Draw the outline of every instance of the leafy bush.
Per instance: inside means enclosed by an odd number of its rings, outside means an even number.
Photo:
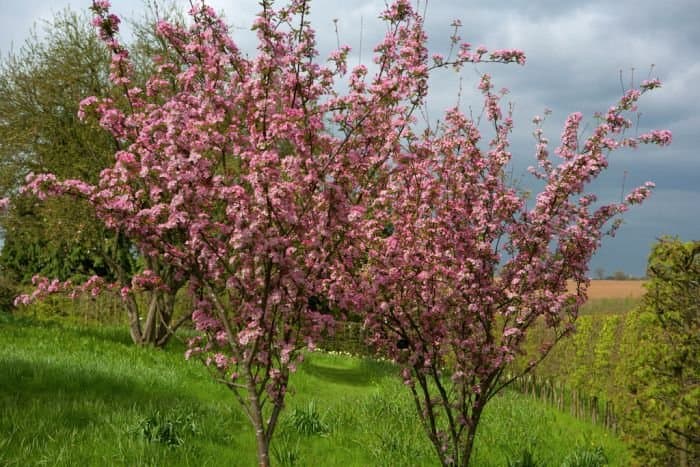
[[[0,278],[0,312],[7,312],[11,311],[14,307],[13,301],[15,297],[18,293],[15,283],[5,276],[3,274]]]
[[[624,356],[620,370],[621,380],[626,381],[625,392],[620,396],[626,408],[623,423],[637,459],[645,465],[678,465],[682,467],[700,464],[700,360],[700,258],[700,241],[684,242],[676,238],[664,237],[653,247],[649,258],[647,291],[639,308],[629,315]]]

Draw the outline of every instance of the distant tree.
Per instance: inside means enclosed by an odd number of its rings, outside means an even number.
[[[95,179],[100,170],[108,164],[115,147],[114,141],[99,130],[98,125],[81,125],[77,119],[78,100],[88,93],[101,93],[105,91],[105,80],[109,57],[104,48],[74,12],[64,11],[56,16],[47,27],[47,37],[41,38],[34,32],[18,52],[10,51],[0,64],[0,190],[3,196],[14,196],[29,173],[51,170],[65,177],[78,176]],[[4,246],[0,259],[5,275],[16,281],[27,283],[34,274],[44,274],[66,279],[83,274],[89,276],[97,270],[103,272],[96,250],[101,242],[102,233],[95,230],[86,204],[64,199],[38,204],[35,199],[24,198],[13,203],[13,207],[0,221],[5,237]]]
[[[601,267],[597,267],[595,270],[595,278],[599,280],[601,280],[605,278],[605,269]]]
[[[629,280],[630,276],[626,273],[623,271],[615,271],[612,275],[608,276],[608,279],[613,280]]]
[[[644,465],[700,466],[700,241],[685,242],[668,237],[660,240],[652,249],[647,270],[649,280],[642,305],[634,313],[630,326],[632,352],[628,355],[624,365],[629,379],[627,399],[632,405],[627,422],[627,430],[631,435],[633,448]]]

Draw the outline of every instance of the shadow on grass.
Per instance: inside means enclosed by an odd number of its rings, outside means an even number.
[[[0,327],[7,326],[5,330],[9,330],[15,333],[24,333],[29,328],[36,328],[44,331],[52,329],[60,329],[63,335],[69,334],[78,338],[86,338],[101,342],[108,342],[128,346],[136,346],[130,335],[128,324],[87,324],[60,318],[48,319],[42,319],[25,315],[0,312]],[[187,349],[186,340],[197,334],[182,327],[170,340],[164,348],[183,353]]]
[[[106,325],[92,324],[85,324],[68,320],[54,319],[38,319],[30,316],[14,315],[10,313],[0,312],[0,326],[5,325],[19,329],[26,328],[36,328],[44,330],[51,329],[60,329],[63,334],[70,334],[79,338],[86,338],[101,342],[108,342],[131,347],[136,346],[129,333],[128,324],[119,325],[111,324]],[[180,353],[184,353],[187,348],[186,341],[197,334],[182,327],[169,341],[163,349]]]

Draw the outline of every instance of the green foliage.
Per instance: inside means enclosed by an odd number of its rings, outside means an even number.
[[[608,459],[602,446],[580,446],[572,454],[567,457],[561,467],[600,467],[608,465]]]
[[[529,448],[525,448],[522,452],[520,456],[514,460],[508,459],[507,467],[539,467],[544,465],[537,461],[535,456]]]
[[[18,290],[14,282],[10,280],[4,275],[0,275],[0,312],[7,312],[11,311],[14,307],[13,303],[15,298],[18,294]]]
[[[105,267],[99,258],[99,248],[105,235],[98,226],[85,202],[61,198],[39,203],[34,199],[15,196],[28,172],[42,173],[50,172],[61,178],[79,178],[95,182],[100,171],[109,164],[117,147],[116,142],[95,124],[82,124],[77,116],[79,102],[88,95],[106,93],[109,64],[109,55],[96,36],[86,17],[67,10],[58,14],[46,25],[45,34],[41,36],[34,32],[18,51],[9,53],[0,63],[0,189],[0,195],[13,197],[12,210],[0,219],[5,242],[0,260],[6,275],[13,280],[25,283],[36,273],[64,279],[104,272]]]
[[[18,193],[28,173],[52,173],[59,179],[79,179],[92,183],[96,182],[101,171],[113,163],[114,153],[124,145],[99,127],[98,122],[81,122],[78,118],[79,103],[88,96],[110,97],[118,105],[126,105],[124,94],[109,84],[110,53],[96,34],[88,16],[66,10],[56,15],[46,26],[44,35],[33,33],[18,51],[9,53],[0,64],[0,197],[12,197],[10,211],[0,216],[0,230],[4,235],[4,246],[0,254],[0,269],[4,277],[14,285],[27,286],[35,274],[79,284],[95,274],[109,281],[129,285],[133,275],[145,267],[157,272],[172,292],[154,292],[154,307],[130,302],[122,305],[127,310],[133,341],[141,345],[163,345],[171,335],[168,326],[173,322],[174,295],[182,285],[167,270],[152,259],[145,259],[125,236],[107,229],[96,217],[93,209],[85,200],[67,196],[53,197],[42,201]],[[134,54],[156,52],[160,46],[148,24],[153,24],[154,15],[144,24],[135,25],[138,45]],[[72,306],[53,312],[51,306],[33,308],[32,313],[49,316],[67,315]],[[137,81],[148,73],[147,67],[139,65]],[[133,57],[142,64],[147,62],[143,58]]]
[[[589,379],[588,370],[592,368],[593,358],[591,351],[591,342],[594,342],[597,333],[594,324],[594,319],[590,316],[583,316],[578,319],[576,326],[576,332],[573,337],[574,358],[570,366],[571,370],[570,383],[573,388],[580,388],[584,387]]]
[[[593,395],[602,396],[606,395],[610,382],[609,376],[614,367],[616,359],[616,353],[618,330],[621,320],[618,315],[614,315],[601,318],[602,326],[594,348],[593,378],[592,383]]]
[[[110,54],[95,32],[88,15],[64,9],[45,24],[43,35],[34,31],[18,50],[9,52],[0,62],[0,197],[12,197],[10,211],[0,217],[0,230],[3,234],[4,245],[0,254],[0,266],[5,277],[15,283],[27,284],[34,274],[80,283],[89,276],[99,275],[111,282],[122,272],[128,277],[137,269],[135,248],[128,241],[105,228],[86,201],[70,197],[53,197],[43,201],[18,193],[28,173],[52,173],[59,179],[79,179],[89,182],[96,182],[101,171],[112,164],[114,154],[122,145],[95,122],[80,122],[77,115],[80,101],[91,95],[114,98],[118,103],[124,99],[121,92],[112,91],[108,81]],[[137,24],[139,50],[158,50],[153,37],[145,33],[146,25]]]
[[[289,436],[286,437],[284,433],[275,438],[271,447],[271,454],[277,465],[281,467],[293,467],[300,464],[300,455],[299,440],[292,442]]]
[[[627,415],[627,428],[637,455],[645,463],[692,465],[700,465],[700,241],[684,243],[675,238],[664,238],[653,247],[649,260],[648,273],[650,278],[642,306],[630,316],[627,328],[630,335],[627,339],[628,353],[623,370],[628,386],[627,398],[635,402],[629,405]]]
[[[665,237],[653,249],[649,259],[647,292],[643,299],[597,299],[586,304],[577,323],[577,332],[573,338],[558,345],[538,369],[538,375],[555,381],[588,397],[594,396],[604,404],[606,420],[630,441],[640,465],[700,465],[700,339],[700,241],[685,242]],[[594,451],[583,451],[578,455],[581,459],[594,457]],[[535,346],[540,343],[536,340],[527,344]]]
[[[124,235],[106,228],[86,200],[60,196],[41,201],[18,193],[28,173],[53,173],[59,180],[76,179],[95,184],[101,171],[112,164],[115,152],[122,148],[124,142],[112,137],[95,122],[81,122],[78,118],[79,103],[86,97],[95,96],[112,99],[118,107],[128,105],[122,91],[109,85],[110,53],[96,34],[89,17],[65,10],[47,23],[44,35],[33,34],[18,51],[9,53],[0,63],[0,196],[13,198],[9,212],[0,216],[0,230],[4,235],[4,246],[0,254],[0,270],[5,278],[17,285],[27,285],[35,274],[79,284],[92,275],[102,276],[106,281],[129,285],[134,274],[147,267],[159,275],[170,291],[154,291],[148,304],[124,301],[134,342],[140,345],[162,346],[171,336],[169,325],[182,322],[173,320],[175,295],[184,283],[156,258],[145,258]],[[160,10],[154,0],[145,19],[134,25],[136,41],[133,58],[137,64],[135,82],[144,82],[149,70],[144,54],[149,56],[163,48],[151,28],[159,11],[169,17],[176,15],[172,5]]]

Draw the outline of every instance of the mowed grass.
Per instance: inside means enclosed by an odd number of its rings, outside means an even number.
[[[183,347],[177,343],[164,351],[134,348],[124,328],[80,328],[0,316],[0,465],[130,465],[252,466],[256,465],[254,439],[247,420],[227,390],[210,380],[201,364],[183,360]],[[396,377],[396,370],[390,363],[318,352],[309,354],[292,380],[287,405],[272,448],[273,465],[324,466],[424,466],[437,465],[406,389]],[[562,465],[575,454],[598,447],[606,454],[610,465],[628,465],[629,457],[623,443],[600,427],[585,423],[522,396],[509,392],[495,399],[485,412],[476,443],[473,466],[503,466],[529,453],[543,465]]]

